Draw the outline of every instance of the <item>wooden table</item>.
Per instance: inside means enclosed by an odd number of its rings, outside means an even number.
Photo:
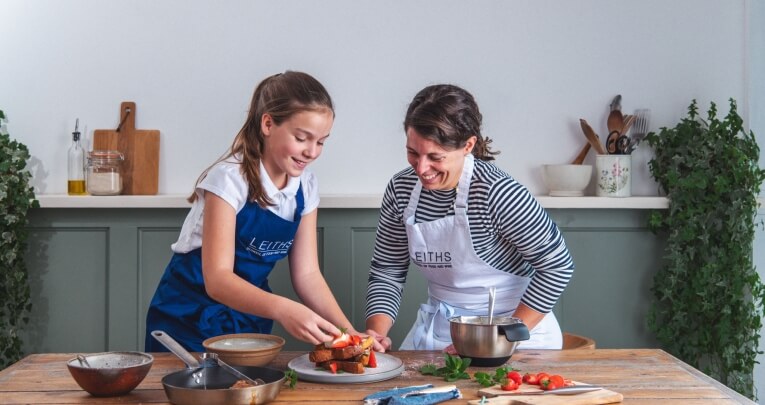
[[[625,404],[727,404],[754,403],[663,351],[655,349],[598,349],[594,350],[522,350],[513,355],[510,365],[525,372],[554,372],[576,381],[601,385],[610,390],[623,394]],[[126,404],[147,403],[168,404],[160,381],[163,376],[184,367],[180,360],[168,353],[157,353],[151,371],[142,383],[128,395],[114,398],[94,398],[79,388],[68,372],[65,364],[74,354],[33,354],[0,372],[0,404],[76,404],[115,403]],[[406,366],[403,374],[395,379],[375,383],[346,385],[299,382],[295,389],[283,388],[274,404],[299,403],[360,403],[364,396],[385,389],[431,383],[437,386],[449,384],[436,377],[421,375],[418,370],[424,363],[443,364],[443,353],[437,352],[398,351],[389,353],[401,358]],[[464,398],[447,403],[463,403],[477,398],[477,391],[480,387],[475,381],[461,380],[456,383]],[[292,358],[305,354],[304,352],[282,352],[270,366],[282,370]],[[493,372],[495,368],[469,368],[470,373],[477,371]]]

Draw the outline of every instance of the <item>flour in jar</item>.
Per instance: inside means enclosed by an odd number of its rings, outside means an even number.
[[[93,172],[89,172],[87,180],[87,189],[90,195],[117,195],[121,193],[122,189],[122,178],[119,172],[105,172],[101,173]]]

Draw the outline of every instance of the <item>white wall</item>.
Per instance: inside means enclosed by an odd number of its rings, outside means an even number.
[[[406,165],[402,121],[407,103],[423,86],[443,81],[461,85],[475,94],[484,114],[484,132],[502,152],[497,163],[538,194],[545,194],[539,168],[542,163],[568,163],[585,141],[577,121],[585,117],[603,137],[607,107],[613,95],[622,94],[625,111],[646,106],[654,111],[654,128],[675,124],[695,97],[704,109],[714,100],[725,112],[729,96],[745,102],[747,31],[743,23],[747,0],[537,1],[379,1],[335,0],[313,1],[201,1],[3,0],[0,5],[0,108],[7,112],[9,133],[29,147],[33,156],[34,185],[38,193],[66,193],[66,152],[76,117],[85,126],[87,139],[94,129],[109,129],[117,126],[120,101],[137,102],[137,128],[161,130],[160,194],[189,193],[198,174],[226,149],[244,120],[253,88],[266,75],[290,69],[307,71],[322,81],[336,100],[337,120],[323,156],[313,166],[324,194],[381,194],[390,176]],[[647,150],[635,154],[634,195],[657,194],[646,167]]]
[[[760,167],[765,167],[765,145],[763,141],[765,132],[765,2],[756,0],[746,0],[747,16],[746,20],[750,41],[748,59],[749,90],[750,129],[758,135],[759,145],[761,149],[760,162]],[[765,230],[762,226],[758,226],[755,235],[753,260],[761,279],[765,281]],[[761,364],[756,364],[753,375],[755,388],[760,404],[765,396],[765,355],[760,354],[756,360]],[[765,223],[765,207],[761,207],[756,218],[756,222]],[[759,350],[763,350],[765,346],[765,326],[760,332],[761,336]],[[765,190],[761,190],[761,195],[765,195]]]

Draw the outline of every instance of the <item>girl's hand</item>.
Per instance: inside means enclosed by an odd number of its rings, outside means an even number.
[[[337,327],[317,314],[307,307],[294,301],[290,301],[291,303],[277,320],[285,329],[292,336],[300,340],[314,345],[325,342],[342,333]]]

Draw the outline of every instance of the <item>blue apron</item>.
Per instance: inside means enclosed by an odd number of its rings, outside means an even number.
[[[273,321],[237,311],[214,300],[206,294],[202,272],[201,247],[184,254],[174,254],[161,279],[148,310],[146,325],[145,352],[168,351],[165,347],[150,335],[153,330],[163,330],[188,350],[194,352],[205,352],[202,343],[206,338],[233,333],[271,333]],[[304,200],[301,184],[296,195],[296,208],[293,221],[285,220],[266,208],[261,208],[257,203],[248,201],[236,216],[235,254],[234,273],[245,280],[265,291],[271,292],[267,278],[277,261],[287,256],[293,243],[304,207]]]

